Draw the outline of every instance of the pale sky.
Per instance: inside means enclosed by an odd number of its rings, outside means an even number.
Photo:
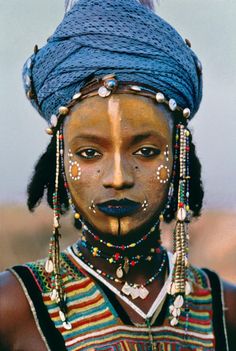
[[[205,201],[205,207],[214,208],[236,209],[236,115],[235,111],[236,99],[236,1],[232,0],[161,0],[158,6],[158,13],[178,30],[183,37],[190,40],[193,48],[203,63],[204,81],[204,96],[200,110],[191,124],[197,149],[203,168],[203,178],[206,192]],[[27,182],[32,172],[32,167],[49,142],[49,137],[43,132],[47,125],[44,121],[31,106],[25,97],[21,80],[21,73],[22,65],[32,52],[35,44],[43,46],[63,17],[64,5],[62,0],[14,0],[6,1],[0,0],[0,89],[1,123],[0,154],[1,166],[0,203],[24,202]]]

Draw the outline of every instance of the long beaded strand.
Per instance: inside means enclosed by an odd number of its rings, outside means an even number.
[[[60,318],[63,323],[63,327],[68,330],[72,328],[71,324],[68,322],[67,315],[66,296],[64,291],[63,282],[61,275],[60,264],[60,246],[59,242],[60,236],[59,229],[60,225],[59,223],[61,210],[60,206],[60,202],[58,192],[59,183],[60,165],[60,131],[57,131],[56,136],[56,162],[55,185],[55,189],[53,195],[53,234],[50,241],[49,252],[48,258],[45,265],[45,269],[47,273],[51,274],[51,287],[52,291],[50,296],[52,301],[56,301],[59,307],[59,314]]]
[[[187,281],[188,251],[188,239],[187,226],[189,214],[190,211],[188,202],[189,188],[188,184],[189,178],[189,143],[188,138],[190,134],[183,124],[180,123],[176,129],[178,137],[175,139],[180,142],[178,146],[179,152],[179,178],[178,195],[177,216],[177,220],[174,232],[174,267],[172,281],[169,287],[168,291],[174,298],[173,305],[170,306],[170,312],[172,316],[170,323],[173,327],[178,323],[178,318],[181,313],[181,309],[184,304],[184,297],[191,292],[191,284]]]

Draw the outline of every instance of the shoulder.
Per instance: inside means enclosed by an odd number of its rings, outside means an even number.
[[[12,323],[12,316],[16,315],[16,313],[19,313],[25,310],[26,306],[28,309],[28,304],[24,293],[22,288],[20,284],[14,275],[10,271],[6,271],[0,274],[0,305],[1,315],[5,316],[1,320],[0,324],[2,327],[2,324],[7,324],[10,315],[11,319],[10,323]]]
[[[0,274],[0,316],[1,314],[0,323],[0,346],[4,349],[8,349],[9,345],[9,341],[14,342],[16,336],[15,332],[19,326],[26,322],[27,318],[30,318],[31,312],[27,300],[20,284],[11,272],[7,271]]]
[[[236,285],[229,283],[224,281],[223,284],[224,297],[225,307],[225,313],[227,330],[229,341],[230,350],[234,350],[235,349],[236,341]]]

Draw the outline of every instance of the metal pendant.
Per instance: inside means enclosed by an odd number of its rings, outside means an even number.
[[[141,299],[147,299],[145,298],[149,295],[149,291],[143,286],[142,285],[139,289],[139,295]]]
[[[129,259],[126,257],[125,256],[124,261],[123,268],[125,273],[128,274],[129,270]]]
[[[133,300],[139,297],[140,296],[139,289],[137,286],[132,286],[134,287],[130,287],[131,289],[130,293]]]
[[[131,288],[127,282],[126,281],[121,290],[125,295],[129,296],[130,294],[130,288]]]

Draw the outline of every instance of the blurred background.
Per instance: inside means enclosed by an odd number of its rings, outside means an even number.
[[[204,89],[202,105],[195,119],[191,124],[197,149],[203,168],[203,178],[205,189],[205,197],[203,214],[200,219],[194,222],[191,227],[191,260],[193,264],[210,267],[232,282],[236,282],[236,161],[235,157],[236,127],[235,105],[236,101],[236,42],[235,38],[236,28],[236,2],[232,0],[161,0],[157,6],[157,12],[177,29],[183,37],[191,41],[193,50],[197,53],[203,64],[204,82]],[[32,214],[27,211],[25,204],[27,183],[31,175],[33,166],[39,156],[44,150],[49,140],[48,136],[44,133],[45,123],[34,110],[24,96],[21,78],[22,65],[32,52],[34,45],[43,46],[61,20],[64,14],[64,5],[63,0],[6,1],[0,0],[0,92],[1,120],[0,157],[1,171],[0,194],[0,270],[12,265],[35,259],[47,255],[48,242],[51,232],[52,214],[50,209],[43,205]],[[62,246],[64,247],[77,239],[78,235],[72,225],[70,215],[63,220],[63,234]],[[166,225],[163,229],[163,238],[168,246],[171,239],[171,228]]]

